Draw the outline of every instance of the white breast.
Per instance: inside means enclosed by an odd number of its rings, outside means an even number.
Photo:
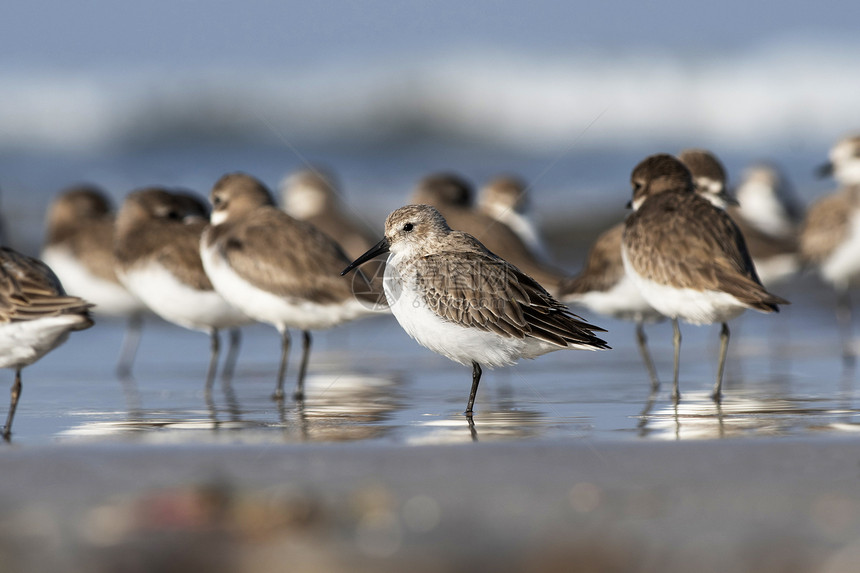
[[[195,289],[181,282],[163,266],[155,262],[151,262],[138,265],[119,273],[121,281],[154,312],[166,320],[187,328],[207,332],[214,328],[217,329],[241,326],[252,322],[245,314],[229,303],[218,292]]]
[[[624,320],[648,322],[656,322],[664,317],[645,300],[634,282],[625,274],[612,288],[606,291],[591,291],[586,293],[566,296],[565,300],[594,312],[607,316]]]
[[[523,339],[504,337],[495,333],[461,325],[441,318],[426,306],[422,292],[416,282],[414,268],[398,264],[401,257],[391,255],[386,266],[384,285],[385,294],[393,314],[407,334],[423,346],[460,364],[470,365],[473,361],[490,368],[514,364],[519,358],[534,358],[562,347],[529,337]]]
[[[71,329],[86,320],[82,315],[68,314],[23,321],[0,324],[0,368],[14,368],[23,367],[31,364],[56,347],[65,342]]]
[[[720,291],[704,290],[697,290],[690,288],[680,288],[658,283],[638,274],[629,263],[626,248],[623,248],[622,253],[626,273],[637,287],[645,300],[662,315],[671,318],[679,318],[689,323],[699,325],[727,321],[740,315],[747,307],[734,296]]]
[[[351,297],[339,304],[320,304],[300,298],[288,298],[279,296],[259,288],[239,276],[219,253],[217,247],[208,247],[201,242],[201,257],[205,269],[216,290],[250,317],[258,321],[274,325],[280,331],[292,328],[307,330],[327,329],[343,322],[372,313],[365,305]]]
[[[94,312],[110,316],[126,316],[143,311],[146,307],[138,298],[121,285],[114,282],[105,280],[92,274],[67,248],[59,247],[48,247],[43,251],[41,258],[54,272],[60,280],[64,289],[68,294],[80,297],[95,305]]]

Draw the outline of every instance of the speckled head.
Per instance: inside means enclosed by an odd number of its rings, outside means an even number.
[[[250,175],[239,172],[225,174],[214,185],[210,193],[210,201],[212,205],[211,224],[218,225],[230,220],[242,217],[262,206],[274,206],[274,201],[269,190],[261,181]]]
[[[394,211],[387,217],[385,227],[385,235],[382,240],[348,266],[341,274],[345,274],[367,261],[389,251],[396,254],[406,251],[421,252],[428,250],[432,251],[437,242],[447,235],[451,230],[444,218],[435,207],[427,205],[407,205]]]
[[[649,197],[665,191],[671,191],[694,192],[694,184],[689,170],[681,161],[669,154],[656,154],[648,157],[639,163],[631,173],[631,185],[633,189],[633,196],[629,205],[635,210]]]
[[[428,205],[407,205],[396,210],[387,217],[385,225],[385,237],[389,244],[392,251],[396,252],[405,248],[420,249],[433,242],[435,238],[446,235],[451,230],[446,221],[436,208]]]

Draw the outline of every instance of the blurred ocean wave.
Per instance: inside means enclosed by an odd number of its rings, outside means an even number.
[[[633,147],[705,138],[710,142],[740,150],[786,141],[828,142],[860,124],[857,46],[785,44],[727,56],[647,54],[573,56],[569,54],[525,54],[481,50],[428,57],[420,61],[380,60],[373,64],[341,63],[308,69],[224,67],[186,71],[151,69],[94,69],[83,74],[0,68],[0,149],[66,149],[157,146],[165,142],[205,142],[287,137],[297,143],[346,146],[393,145],[419,140],[451,141],[543,152],[576,143],[582,148]]]

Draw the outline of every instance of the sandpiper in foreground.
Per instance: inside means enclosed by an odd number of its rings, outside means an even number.
[[[295,394],[297,401],[304,398],[304,383],[311,343],[311,330],[326,329],[350,320],[388,310],[373,294],[369,283],[363,275],[350,283],[339,278],[338,273],[350,261],[337,244],[311,224],[297,220],[276,207],[270,192],[262,182],[244,172],[223,175],[215,184],[209,196],[212,206],[211,224],[203,235],[200,245],[201,254],[206,271],[218,292],[252,318],[273,325],[281,334],[282,350],[274,399],[281,400],[284,396],[283,389],[290,343],[289,327],[303,331],[304,346]]]
[[[5,247],[0,247],[0,368],[15,368],[15,379],[11,391],[10,406],[2,437],[8,441],[11,436],[12,424],[22,388],[21,370],[66,341],[70,332],[88,328],[94,324],[88,312],[93,306],[80,298],[66,295],[60,282],[50,268],[39,260],[25,256]]]
[[[483,366],[496,367],[512,365],[521,358],[532,358],[563,348],[592,350],[609,348],[594,332],[604,330],[582,320],[555,299],[538,283],[515,267],[487,250],[477,239],[466,233],[452,230],[435,207],[425,205],[408,205],[393,212],[387,217],[384,238],[374,247],[345,268],[341,274],[346,274],[371,258],[389,252],[383,287],[392,312],[405,331],[420,344],[460,364],[472,366],[472,385],[465,414],[471,416]]]
[[[622,253],[625,269],[647,302],[659,312],[672,320],[674,351],[673,396],[676,401],[680,396],[678,381],[681,334],[677,320],[682,319],[692,324],[722,323],[718,370],[712,396],[716,401],[721,398],[723,373],[729,338],[728,321],[750,308],[764,312],[774,312],[787,301],[766,291],[759,281],[741,233],[725,211],[696,194],[690,171],[676,158],[667,154],[658,154],[645,158],[631,173],[633,196],[630,204],[634,211],[626,220],[622,246]]]

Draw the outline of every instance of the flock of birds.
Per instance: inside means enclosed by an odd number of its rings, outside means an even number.
[[[21,389],[21,370],[66,340],[70,332],[93,326],[92,314],[126,317],[128,326],[118,367],[120,376],[131,372],[143,315],[150,312],[180,326],[210,334],[211,352],[205,387],[211,388],[219,361],[221,329],[229,331],[230,347],[221,376],[232,377],[240,341],[240,328],[252,322],[270,323],[280,333],[282,348],[274,398],[282,401],[292,330],[302,331],[303,349],[294,398],[301,401],[313,330],[326,329],[363,316],[391,312],[409,335],[425,347],[473,369],[466,414],[471,416],[483,367],[500,367],[560,349],[608,349],[598,328],[571,312],[565,304],[574,304],[598,314],[636,322],[637,341],[655,390],[659,382],[647,348],[644,324],[671,319],[674,331],[673,398],[679,400],[680,320],[695,324],[721,323],[721,346],[713,399],[719,400],[729,336],[727,322],[749,308],[770,314],[788,302],[768,290],[804,267],[813,267],[836,289],[845,358],[851,358],[849,288],[860,280],[860,136],[848,136],[834,145],[822,174],[832,174],[841,186],[803,213],[779,171],[768,164],[752,167],[732,196],[727,191],[725,168],[711,152],[694,149],[647,157],[632,170],[632,214],[597,238],[579,275],[572,277],[553,266],[527,211],[527,185],[515,177],[501,177],[485,186],[476,205],[470,183],[453,174],[430,175],[419,182],[409,204],[389,214],[381,242],[346,212],[331,176],[314,168],[293,174],[282,183],[283,211],[265,184],[245,173],[229,173],[216,182],[209,195],[209,205],[192,193],[157,186],[131,192],[115,213],[104,192],[90,185],[67,189],[54,200],[47,215],[47,235],[40,261],[0,247],[0,366],[16,372],[3,436],[8,440]]]

